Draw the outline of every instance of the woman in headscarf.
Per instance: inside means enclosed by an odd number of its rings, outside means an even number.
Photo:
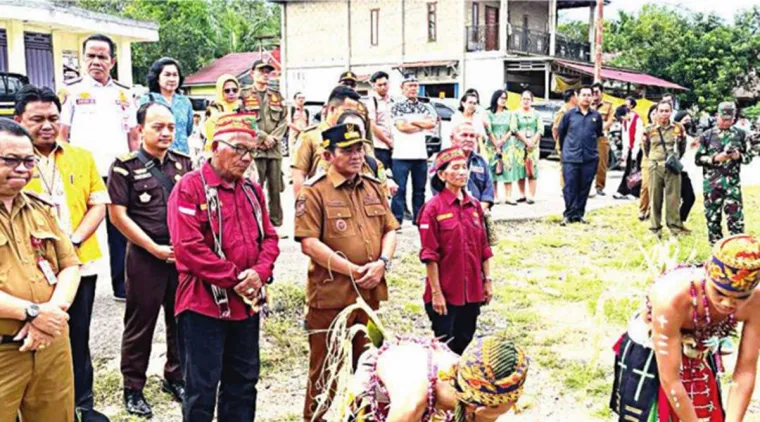
[[[756,289],[760,280],[760,243],[755,237],[743,234],[726,238],[716,244],[711,257],[701,266],[680,266],[662,275],[654,281],[646,297],[646,307],[633,317],[627,330],[614,347],[616,354],[611,409],[620,416],[619,421],[647,422],[696,421],[740,421],[744,419],[754,389],[760,345],[760,297]],[[722,402],[719,374],[723,372],[722,356],[731,354],[735,351],[730,339],[735,333],[739,321],[743,323],[738,348],[738,356],[731,377],[732,381],[726,404]]]
[[[209,140],[213,139],[213,134],[216,121],[221,114],[236,111],[240,106],[240,94],[241,89],[240,84],[236,77],[230,74],[223,74],[217,79],[216,86],[216,97],[209,105],[206,110],[205,131],[207,143],[206,150],[209,150],[210,146]]]

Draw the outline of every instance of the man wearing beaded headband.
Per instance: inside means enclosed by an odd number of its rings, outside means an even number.
[[[255,421],[256,399],[256,386],[259,376],[259,321],[266,284],[271,283],[275,260],[279,254],[277,233],[269,218],[262,188],[244,175],[254,158],[259,141],[255,115],[242,113],[222,114],[216,122],[211,144],[212,158],[182,178],[169,199],[168,225],[173,245],[180,282],[174,311],[177,319],[182,368],[186,386],[186,398],[183,404],[184,421],[212,422],[216,405],[218,421]]]
[[[715,422],[743,420],[754,388],[760,339],[760,295],[755,293],[760,277],[760,243],[755,237],[743,234],[726,238],[716,244],[712,256],[703,267],[682,266],[664,274],[654,282],[647,296],[647,310],[636,315],[631,321],[628,331],[616,344],[615,378],[610,406],[624,421],[687,421],[708,420]],[[738,322],[743,322],[738,359],[733,371],[733,381],[725,407],[722,402],[717,374],[723,372],[722,356],[733,352],[728,336],[734,331]]]

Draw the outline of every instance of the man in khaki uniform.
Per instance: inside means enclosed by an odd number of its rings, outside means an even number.
[[[596,193],[592,188],[590,197],[592,197],[597,194],[601,196],[605,195],[604,191],[609,163],[609,154],[610,150],[608,132],[611,126],[614,122],[614,112],[612,103],[603,100],[603,95],[604,89],[601,82],[596,82],[592,86],[593,97],[592,108],[598,112],[601,116],[603,121],[603,136],[598,139],[598,147],[599,159],[596,176]]]
[[[552,129],[552,135],[555,141],[555,146],[557,154],[561,157],[561,149],[559,139],[559,125],[567,111],[577,106],[577,97],[574,89],[566,89],[563,94],[564,103],[555,114],[554,117]],[[562,171],[560,171],[560,184],[561,188],[564,188],[564,176]]]
[[[295,239],[301,243],[302,251],[311,258],[306,293],[306,325],[309,332],[310,359],[309,364],[309,378],[304,408],[304,421],[311,421],[316,412],[317,404],[316,397],[325,390],[321,377],[327,350],[327,330],[336,316],[346,307],[356,302],[357,290],[372,309],[378,309],[380,301],[387,300],[387,286],[384,278],[396,245],[396,230],[399,226],[390,210],[381,183],[371,176],[361,172],[364,154],[363,143],[368,142],[360,133],[355,124],[341,124],[323,132],[324,159],[330,163],[326,171],[309,180],[296,199]],[[353,356],[355,365],[367,342],[361,334],[353,340]],[[349,325],[367,322],[367,315],[356,313],[349,318]],[[320,410],[314,420],[321,421],[324,408]]]
[[[254,113],[257,119],[257,129],[260,145],[255,161],[258,174],[258,182],[262,187],[266,186],[271,223],[276,227],[281,227],[283,218],[283,214],[280,194],[284,189],[282,169],[282,151],[281,146],[282,138],[287,129],[287,111],[280,93],[268,87],[270,72],[275,69],[271,64],[262,60],[257,60],[252,64],[251,75],[254,83],[250,88],[250,93],[243,101],[243,108],[245,112]]]
[[[31,136],[18,124],[9,120],[0,120],[0,421],[13,421],[19,413],[23,420],[34,422],[73,422],[75,409],[72,358],[68,332],[68,310],[75,297],[79,282],[79,260],[69,239],[58,225],[50,203],[33,194],[20,191],[31,179],[36,162]]]
[[[686,234],[691,232],[684,227],[680,217],[681,191],[681,172],[674,173],[665,167],[665,163],[669,155],[675,155],[680,158],[684,155],[686,147],[685,131],[682,124],[671,122],[672,106],[669,102],[661,101],[658,105],[655,120],[644,130],[643,147],[644,155],[648,158],[649,174],[649,189],[651,209],[650,222],[650,230],[659,237],[662,233],[661,218],[663,203],[666,208],[666,224],[674,235]]]
[[[319,124],[306,129],[299,135],[298,141],[291,165],[293,173],[294,196],[297,197],[305,181],[315,175],[320,164],[322,154],[321,145],[323,140],[322,133],[336,124],[339,117],[345,110],[357,110],[360,103],[360,97],[353,89],[343,86],[338,86],[331,93],[326,104],[327,110],[325,118]]]

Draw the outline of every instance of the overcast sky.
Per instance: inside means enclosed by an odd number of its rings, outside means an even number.
[[[619,9],[628,12],[638,12],[644,4],[653,3],[674,6],[679,6],[690,9],[696,12],[708,13],[713,12],[719,15],[728,21],[732,23],[734,14],[739,10],[749,8],[755,5],[760,5],[760,0],[655,0],[611,0],[611,4],[605,7],[604,11],[605,17],[612,18],[617,17]],[[563,21],[570,20],[588,20],[589,14],[587,7],[563,12],[561,16]]]

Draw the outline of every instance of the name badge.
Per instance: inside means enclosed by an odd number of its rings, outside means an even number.
[[[50,262],[46,259],[38,259],[38,265],[40,269],[45,277],[47,281],[51,286],[57,284],[58,281],[56,276],[52,269]]]
[[[474,173],[484,174],[485,172],[484,168],[480,166],[472,166],[470,170]]]

